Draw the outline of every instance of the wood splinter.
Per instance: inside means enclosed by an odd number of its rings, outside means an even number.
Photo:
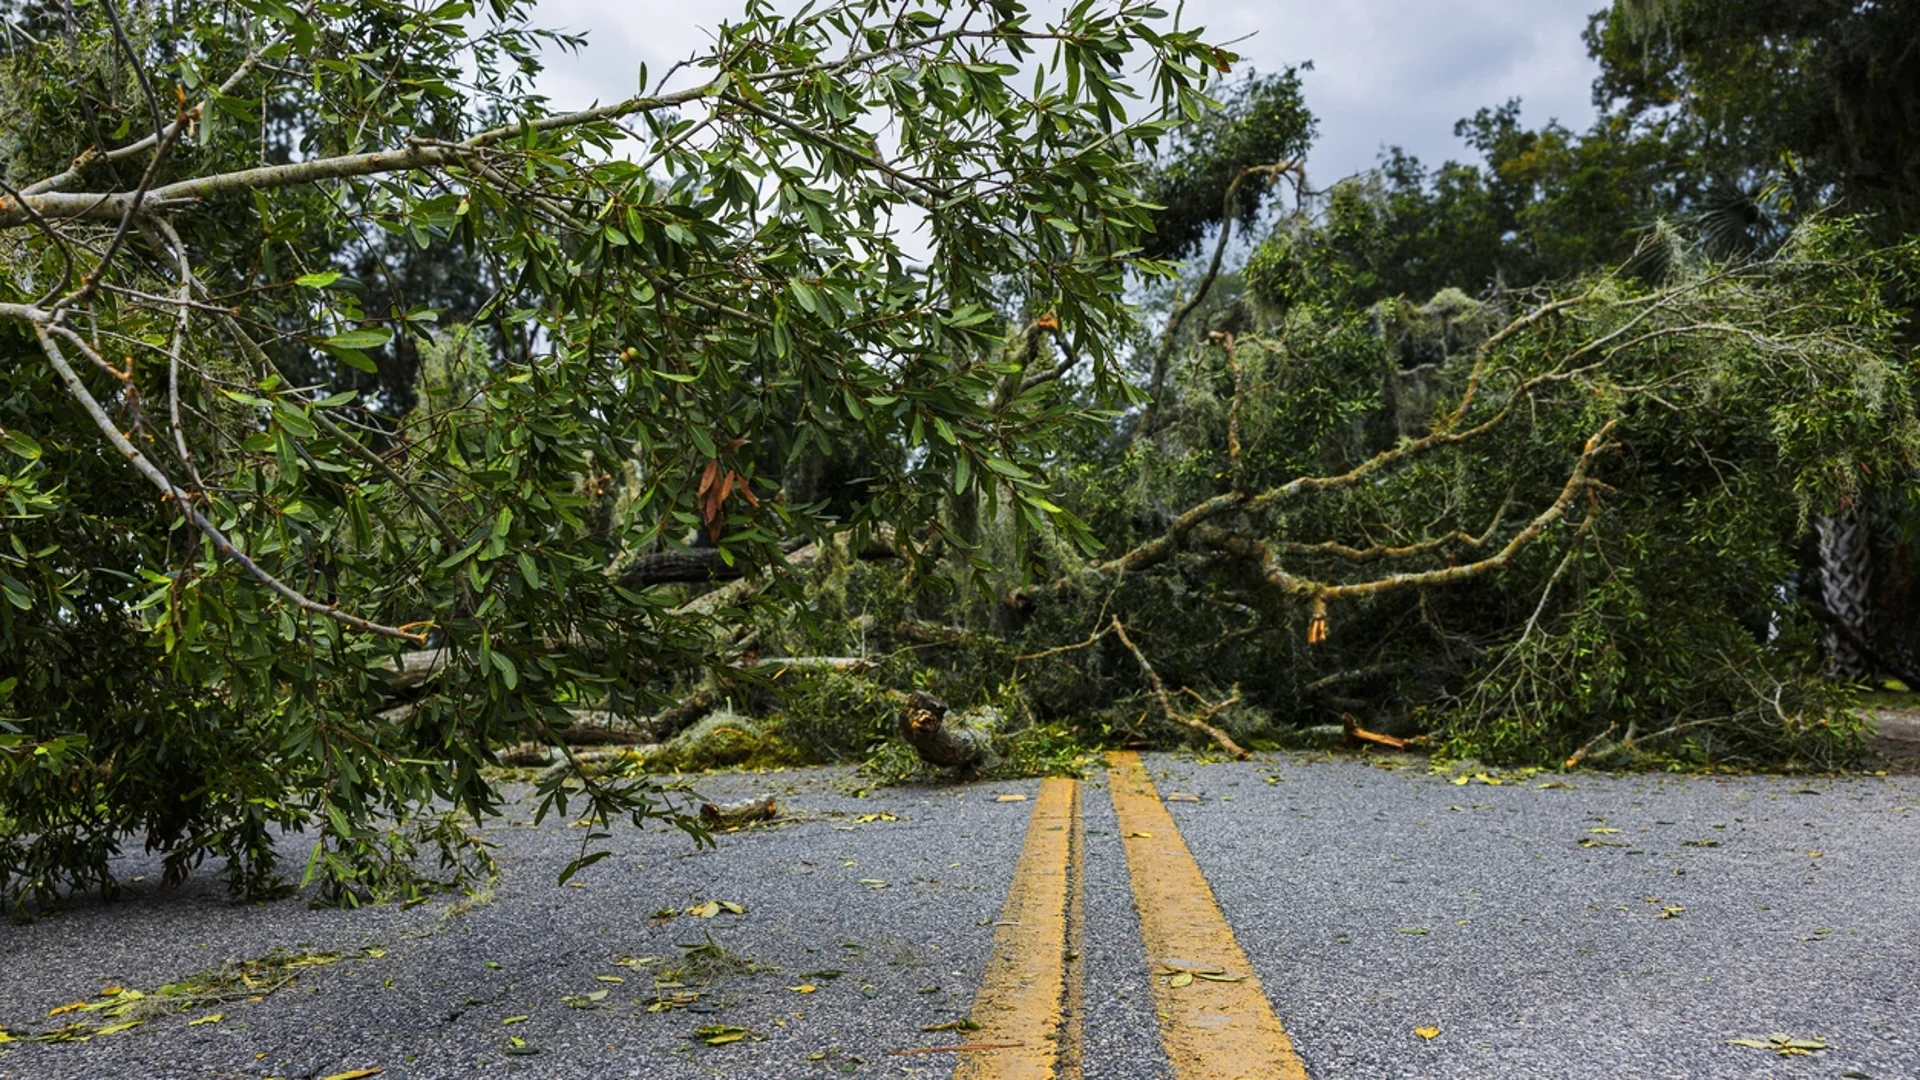
[[[1349,713],[1343,713],[1341,718],[1344,731],[1349,738],[1372,743],[1398,750],[1407,749],[1411,744],[1409,740],[1373,731],[1360,727],[1355,717]]]

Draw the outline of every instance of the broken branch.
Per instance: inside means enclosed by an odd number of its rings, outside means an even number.
[[[1250,755],[1228,735],[1202,718],[1181,713],[1174,708],[1165,684],[1146,656],[1131,639],[1119,618],[1116,614],[1112,619],[1111,627],[1120,640],[1133,655],[1145,674],[1167,719],[1204,734],[1225,752],[1236,759],[1243,760]]]

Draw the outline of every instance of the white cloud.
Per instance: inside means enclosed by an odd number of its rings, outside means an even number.
[[[1205,25],[1216,39],[1255,35],[1235,47],[1259,70],[1273,70],[1311,60],[1316,68],[1302,77],[1308,105],[1320,119],[1319,138],[1309,166],[1317,184],[1372,166],[1382,148],[1399,144],[1431,164],[1468,153],[1451,132],[1455,121],[1513,97],[1523,98],[1526,121],[1533,125],[1554,117],[1579,129],[1591,122],[1590,86],[1595,70],[1580,39],[1593,0],[1460,0],[1442,5],[1420,0],[1271,0],[1257,3],[1222,0],[1194,0],[1185,7],[1191,22]]]

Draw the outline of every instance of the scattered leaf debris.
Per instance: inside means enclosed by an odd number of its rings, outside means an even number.
[[[733,1025],[711,1024],[696,1029],[690,1037],[709,1046],[718,1046],[725,1045],[743,1040],[750,1034],[749,1029]]]
[[[1765,1040],[1746,1038],[1728,1040],[1728,1045],[1759,1049],[1771,1050],[1784,1057],[1809,1056],[1828,1048],[1828,1044],[1821,1038],[1798,1038],[1782,1033],[1772,1033]]]

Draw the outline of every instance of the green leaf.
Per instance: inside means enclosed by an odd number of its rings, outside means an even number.
[[[999,457],[989,456],[986,460],[986,464],[991,471],[1009,478],[1022,480],[1030,479],[1032,475],[1029,471]]]
[[[602,850],[582,856],[571,861],[562,869],[557,878],[557,884],[564,885],[580,871],[614,854],[609,850]]]
[[[519,679],[519,674],[516,666],[510,658],[496,649],[490,652],[490,659],[493,666],[500,671],[504,683],[509,690],[517,689]]]
[[[330,286],[340,279],[341,274],[334,271],[321,271],[302,275],[294,280],[296,284],[303,287],[317,289],[324,289]]]
[[[385,328],[366,328],[346,332],[325,339],[325,344],[340,349],[361,350],[382,347],[392,339],[392,332]]]
[[[283,401],[275,403],[275,414],[281,424],[288,431],[299,438],[310,438],[316,435],[317,429],[310,419],[299,409]]]
[[[12,453],[29,461],[38,460],[43,456],[43,449],[37,441],[24,433],[0,428],[0,446]]]
[[[23,583],[9,574],[0,571],[0,591],[4,591],[6,598],[16,608],[24,611],[33,609],[33,600],[31,590]]]

